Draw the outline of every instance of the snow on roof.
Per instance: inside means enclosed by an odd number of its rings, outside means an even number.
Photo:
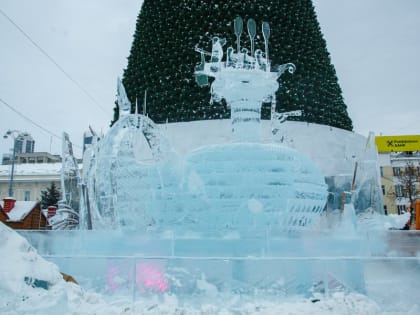
[[[8,218],[9,216],[9,221],[10,221],[14,222],[23,220],[35,206],[37,203],[37,201],[16,201],[14,208],[9,212],[7,214]],[[2,202],[1,206],[2,206],[4,210],[4,203]]]
[[[60,175],[61,171],[62,163],[39,163],[19,164],[15,164],[14,171],[14,175]],[[0,165],[0,176],[6,176],[10,175],[11,165]],[[79,169],[82,169],[82,164],[79,164]]]
[[[29,164],[15,164],[14,169],[14,175],[27,175],[46,174],[44,175],[60,174],[62,163],[31,163]],[[0,175],[9,175],[11,167],[10,165],[0,165]]]

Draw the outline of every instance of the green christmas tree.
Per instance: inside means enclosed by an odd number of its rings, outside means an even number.
[[[224,103],[209,104],[209,88],[201,88],[196,85],[193,74],[195,65],[200,62],[200,56],[193,50],[196,45],[207,50],[211,50],[211,37],[216,36],[226,38],[228,46],[236,47],[236,41],[233,29],[233,20],[240,15],[245,21],[253,17],[259,26],[264,21],[271,25],[270,50],[270,58],[273,65],[292,62],[298,67],[294,75],[284,74],[280,80],[281,87],[277,94],[277,112],[303,109],[303,115],[292,119],[328,125],[345,129],[352,130],[352,122],[348,115],[336,74],[329,55],[311,0],[245,0],[241,1],[211,0],[207,1],[187,0],[144,0],[137,22],[136,29],[127,67],[123,76],[123,82],[129,98],[134,105],[137,97],[140,107],[145,93],[147,89],[147,115],[157,123],[211,119],[227,118],[231,115]],[[259,28],[255,48],[264,49],[264,41]],[[242,47],[250,47],[248,35],[244,33],[241,38]],[[262,117],[268,120],[270,113],[267,103],[262,110]],[[118,110],[115,110],[113,124],[118,118]]]
[[[59,190],[57,188],[54,182],[52,182],[50,186],[45,189],[47,190],[41,191],[41,209],[45,209],[49,206],[57,206],[58,201],[61,199],[61,194]]]

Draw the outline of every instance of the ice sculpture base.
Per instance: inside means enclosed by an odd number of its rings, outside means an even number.
[[[330,233],[299,232],[287,233],[274,237],[262,235],[253,238],[239,239],[227,235],[223,238],[203,238],[192,236],[182,236],[167,232],[151,232],[143,233],[111,231],[72,231],[30,232],[21,232],[41,255],[58,264],[62,271],[72,275],[84,286],[93,288],[97,291],[112,294],[125,294],[134,288],[136,294],[169,293],[188,299],[192,295],[203,295],[201,284],[205,283],[219,293],[240,294],[284,297],[293,295],[310,296],[315,292],[325,292],[339,290],[365,293],[363,269],[365,260],[370,254],[369,244],[359,237],[353,236],[332,237]]]
[[[166,234],[142,235],[135,233],[108,231],[46,231],[42,232],[20,231],[42,256],[58,265],[61,271],[73,275],[83,288],[107,295],[110,300],[141,301],[149,307],[168,299],[176,300],[178,305],[195,309],[201,305],[223,305],[232,312],[243,307],[249,302],[255,305],[274,305],[286,301],[295,301],[298,296],[310,295],[322,300],[334,295],[349,292],[358,292],[354,279],[364,277],[363,292],[380,306],[382,311],[408,312],[417,302],[420,291],[418,284],[420,280],[418,252],[420,245],[420,233],[413,231],[385,231],[377,234],[361,235],[351,237],[340,232],[333,238],[331,234],[300,233],[299,238],[294,237],[262,238],[247,240],[249,248],[236,253],[238,257],[231,257],[232,253],[237,250],[236,239],[197,239]],[[357,273],[348,274],[348,266],[357,267]],[[199,249],[194,257],[188,251]],[[207,256],[205,248],[209,249]]]

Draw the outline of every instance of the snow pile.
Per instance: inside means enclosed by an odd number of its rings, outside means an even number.
[[[382,215],[372,210],[370,211],[363,212],[358,215],[358,224],[361,229],[366,231],[373,230],[383,230],[398,229],[402,229],[407,222],[408,222],[410,218],[410,214],[408,212],[400,215],[393,214],[387,215]]]
[[[404,226],[410,219],[410,213],[407,212],[400,215],[394,214],[390,214],[387,216],[384,217],[388,219],[386,220],[384,220],[384,227],[389,229],[394,228],[400,229],[404,227]]]
[[[36,250],[23,238],[0,222],[0,237],[2,241],[0,245],[0,254],[2,258],[2,262],[0,265],[0,314],[75,314],[94,314],[95,310],[102,305],[105,307],[105,303],[99,295],[86,293],[74,283],[68,283],[64,281],[59,271],[57,266],[45,260],[37,254]],[[105,311],[100,314],[107,314]]]
[[[224,301],[224,303],[210,304],[203,304],[198,307],[184,306],[179,305],[177,299],[171,296],[167,296],[162,300],[152,298],[146,301],[136,303],[129,309],[127,308],[128,313],[122,314],[166,314],[205,315],[218,314],[223,315],[248,314],[269,315],[273,314],[296,315],[300,314],[323,315],[378,315],[382,314],[377,304],[371,301],[365,296],[357,294],[351,294],[337,293],[326,299],[299,299],[295,300],[278,302],[270,301],[257,301],[245,302],[238,305],[238,300],[234,298],[230,301]]]

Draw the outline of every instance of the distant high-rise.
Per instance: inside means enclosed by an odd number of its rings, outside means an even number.
[[[18,153],[32,153],[34,152],[35,142],[31,136],[31,135],[25,133],[23,134],[19,134],[19,135],[15,140],[15,152]]]
[[[230,112],[224,103],[209,104],[210,95],[207,88],[201,88],[196,85],[193,75],[194,66],[200,62],[200,56],[194,50],[195,45],[207,50],[211,49],[211,36],[227,37],[227,46],[237,47],[233,27],[233,21],[236,16],[241,16],[245,22],[250,18],[254,18],[259,26],[264,21],[271,25],[271,34],[269,42],[270,56],[273,65],[292,62],[298,67],[294,75],[283,75],[279,81],[282,86],[277,94],[277,111],[303,110],[303,116],[289,118],[352,130],[352,122],[348,115],[334,67],[331,62],[313,5],[311,0],[285,0],[281,1],[267,0],[248,0],[238,1],[216,0],[210,1],[180,0],[144,0],[142,8],[139,14],[127,68],[124,72],[123,82],[134,111],[136,99],[142,100],[147,89],[147,115],[156,122],[171,122],[210,119],[229,118]],[[259,48],[264,51],[264,41],[259,30],[256,39],[255,49]],[[244,31],[241,37],[242,47],[250,47],[249,35]],[[262,116],[266,119],[270,117],[269,104],[262,107]],[[119,113],[116,106],[113,123],[117,120]]]

